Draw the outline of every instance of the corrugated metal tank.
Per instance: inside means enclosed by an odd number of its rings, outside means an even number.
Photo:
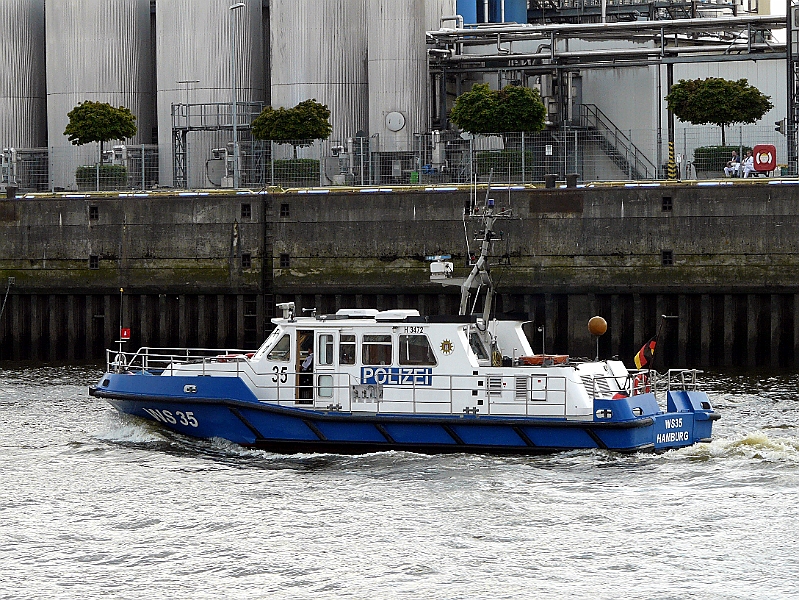
[[[385,152],[412,150],[413,144],[413,134],[427,131],[429,127],[428,91],[425,31],[439,28],[439,18],[443,15],[453,15],[455,10],[455,0],[413,0],[403,3],[390,0],[372,0],[369,4],[369,133],[379,135],[379,150]],[[399,128],[397,113],[402,115],[399,124],[405,123]]]
[[[247,0],[244,7],[231,11],[229,7],[235,4],[234,0],[227,2],[212,2],[192,0],[158,0],[156,4],[156,46],[158,133],[160,184],[173,185],[173,150],[171,104],[176,103],[228,103],[232,102],[231,73],[231,17],[236,37],[236,60],[237,102],[263,101],[265,97],[264,78],[266,60],[264,56],[262,0]],[[205,176],[205,163],[212,148],[222,146],[232,139],[232,130],[216,133],[190,132],[187,139],[189,162],[189,187],[206,187],[210,185]],[[190,117],[193,123],[200,123],[196,114]],[[197,81],[180,85],[179,81]]]
[[[84,100],[107,102],[114,106],[126,106],[137,118],[138,135],[130,143],[150,143],[154,121],[153,98],[153,67],[150,28],[150,0],[70,0],[45,3],[48,143],[50,150],[50,174],[52,186],[75,188],[75,168],[82,164],[94,164],[97,156],[97,145],[72,146],[63,132],[68,122],[67,112]]]
[[[4,75],[0,79],[0,144],[4,147],[26,148],[41,147],[46,144],[46,97],[44,26],[44,0],[5,0],[0,3],[0,71]]]
[[[332,140],[343,140],[368,129],[367,10],[368,0],[272,0],[270,4],[271,34],[271,76],[272,105],[276,107],[290,107],[311,97],[327,105],[331,112]]]

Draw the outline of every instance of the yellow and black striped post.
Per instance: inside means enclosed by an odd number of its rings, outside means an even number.
[[[675,159],[674,146],[674,142],[670,141],[668,143],[669,153],[667,173],[667,178],[670,180],[677,180],[677,167]]]

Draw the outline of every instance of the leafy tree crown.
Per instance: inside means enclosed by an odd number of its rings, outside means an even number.
[[[128,108],[120,106],[116,108],[107,103],[84,101],[76,106],[67,114],[69,121],[64,133],[73,145],[82,145],[92,142],[105,142],[111,140],[122,140],[135,136],[137,129],[135,122],[136,118]]]
[[[305,140],[326,139],[331,135],[332,128],[329,122],[331,112],[326,105],[319,103],[314,99],[308,99],[291,108],[287,109],[280,107],[276,109],[268,106],[255,118],[252,124],[253,137],[257,139],[272,140],[282,142],[289,142]]]
[[[712,124],[722,127],[736,123],[754,123],[773,107],[770,98],[748,83],[746,79],[732,81],[719,78],[706,78],[708,79],[682,80],[672,86],[666,99],[668,106],[680,120],[694,124]]]
[[[487,84],[476,84],[471,91],[463,94],[458,97],[450,115],[450,120],[461,129],[476,134],[514,132],[522,131],[529,132],[543,129],[546,117],[546,110],[537,90],[518,86],[507,86],[501,90],[492,91]]]

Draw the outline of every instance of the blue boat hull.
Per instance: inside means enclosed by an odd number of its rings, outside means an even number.
[[[173,377],[167,378],[106,374],[107,385],[90,388],[91,394],[108,400],[119,412],[149,419],[180,433],[201,438],[224,438],[240,445],[284,453],[321,452],[350,454],[394,450],[428,453],[549,453],[573,449],[607,449],[625,452],[666,450],[709,440],[715,413],[701,408],[704,394],[692,392],[669,393],[669,412],[634,417],[624,411],[632,406],[626,399],[594,401],[598,411],[609,407],[618,415],[617,420],[576,421],[564,419],[482,415],[441,415],[323,412],[260,402],[248,396],[249,390],[230,391],[235,378],[220,379],[228,393],[218,397],[186,398],[183,388],[189,378]],[[650,398],[636,397],[635,405],[657,406],[654,396]]]

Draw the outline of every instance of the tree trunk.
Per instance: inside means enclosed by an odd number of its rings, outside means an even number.
[[[722,141],[721,139],[722,146],[726,146],[725,126],[722,123],[721,127]]]

